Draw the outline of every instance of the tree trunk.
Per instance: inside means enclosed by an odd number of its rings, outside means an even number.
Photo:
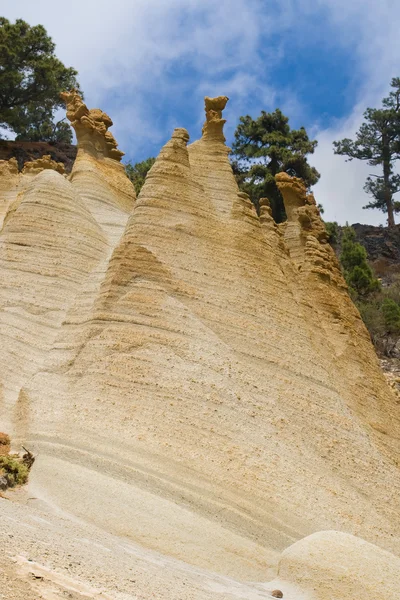
[[[391,227],[395,225],[393,205],[392,198],[392,194],[390,188],[390,181],[391,165],[390,156],[385,156],[383,162],[384,189],[384,193],[385,201],[387,209],[388,217],[388,226]],[[383,153],[384,155],[388,153],[384,138],[384,148]]]

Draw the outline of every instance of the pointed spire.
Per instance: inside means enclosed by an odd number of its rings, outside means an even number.
[[[189,167],[189,160],[187,148],[187,143],[189,139],[189,135],[186,129],[182,128],[175,128],[170,139],[162,148],[155,162],[147,174],[145,183],[139,196],[143,198],[145,187],[147,190],[147,184],[160,176],[163,178],[178,177],[183,181],[187,176],[187,170]]]

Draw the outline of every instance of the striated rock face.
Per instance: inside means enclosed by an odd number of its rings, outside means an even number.
[[[338,600],[345,598],[373,598],[378,595],[384,598],[397,598],[399,593],[395,582],[400,571],[400,558],[362,540],[349,535],[335,531],[326,531],[314,534],[298,542],[286,550],[282,555],[279,566],[279,581],[289,582],[309,595],[305,597]]]
[[[20,176],[11,163],[2,165],[7,218],[0,235],[0,319],[3,398],[1,408],[7,431],[40,453],[31,477],[31,491],[38,498],[92,526],[168,556],[167,572],[179,580],[180,559],[205,573],[215,572],[240,580],[263,581],[278,576],[267,588],[282,590],[284,599],[354,597],[357,580],[364,599],[375,598],[381,588],[374,583],[380,568],[385,570],[385,599],[397,598],[395,574],[400,548],[399,412],[395,397],[384,380],[366,330],[350,298],[313,197],[307,194],[301,182],[282,173],[277,178],[289,220],[281,227],[274,223],[267,198],[261,201],[259,217],[246,194],[239,192],[230,166],[223,133],[225,97],[206,98],[206,118],[201,139],[189,145],[186,129],[176,129],[156,160],[137,199],[119,161],[122,155],[108,129],[112,120],[99,109],[88,110],[77,93],[66,93],[67,115],[75,129],[80,148],[69,179],[54,171],[29,168]],[[209,598],[203,587],[191,583],[181,597]],[[350,564],[354,577],[340,575]],[[144,598],[152,597],[145,587],[140,590]]]
[[[0,238],[0,275],[1,337],[3,341],[0,351],[2,367],[2,382],[7,398],[16,399],[21,388],[42,366],[53,344],[66,312],[73,301],[80,286],[98,261],[101,248],[106,244],[100,228],[85,208],[69,182],[61,175],[54,171],[46,169],[39,173],[20,193],[6,216]]]
[[[10,206],[15,199],[18,193],[19,182],[18,169],[18,165],[16,159],[14,159],[4,161],[0,161],[0,227],[2,227],[3,222]]]

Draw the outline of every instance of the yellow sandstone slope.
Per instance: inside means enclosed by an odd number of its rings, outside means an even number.
[[[306,194],[301,181],[280,173],[277,180],[284,198],[288,221],[277,227],[265,198],[258,217],[248,197],[238,190],[229,162],[221,115],[228,98],[206,98],[206,120],[201,139],[188,146],[188,131],[177,128],[157,159],[137,200],[120,162],[122,155],[108,129],[112,120],[99,109],[89,111],[76,93],[65,94],[68,116],[76,130],[80,150],[69,180],[54,170],[19,175],[13,163],[1,165],[4,223],[0,236],[1,427],[40,453],[31,475],[29,493],[41,503],[41,510],[55,510],[75,520],[168,558],[160,582],[181,577],[182,561],[191,568],[187,589],[178,593],[181,598],[266,598],[275,586],[288,598],[375,598],[384,590],[386,600],[400,598],[398,587],[400,536],[399,408],[383,377],[367,333],[350,298],[313,197]],[[145,584],[138,597],[151,599],[153,591]],[[244,588],[237,581],[265,582]],[[226,577],[209,584],[212,572]],[[136,598],[129,584],[124,593]]]

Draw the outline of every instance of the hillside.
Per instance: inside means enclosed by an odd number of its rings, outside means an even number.
[[[300,180],[279,173],[277,180],[289,221],[277,226],[265,199],[258,216],[249,198],[238,189],[229,161],[223,132],[226,97],[205,98],[206,117],[201,138],[190,144],[186,129],[176,128],[149,172],[138,199],[120,161],[123,155],[109,129],[113,121],[100,109],[89,110],[76,93],[65,94],[67,116],[77,133],[78,153],[68,178],[51,158],[27,163],[20,173],[15,160],[0,163],[2,224],[0,243],[1,428],[18,444],[25,443],[37,456],[27,488],[1,500],[0,536],[5,553],[0,558],[4,591],[11,599],[80,597],[126,599],[266,599],[278,588],[287,600],[398,599],[400,536],[399,406],[397,397],[386,383],[366,329],[350,297],[313,196],[307,194]]]
[[[363,245],[367,251],[369,261],[378,277],[387,277],[400,272],[400,223],[392,227],[379,227],[357,223],[352,225],[356,233],[357,241]]]

